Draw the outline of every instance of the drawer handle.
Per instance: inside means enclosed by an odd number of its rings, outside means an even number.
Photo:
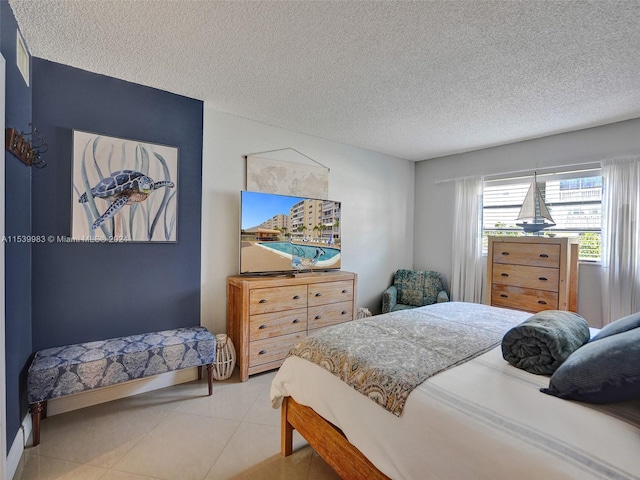
[[[343,315],[345,315],[349,312],[345,311],[342,311],[341,314]]]
[[[318,316],[315,316],[316,321],[317,320],[321,318],[321,315],[316,315]]]
[[[547,303],[546,301],[542,300],[538,300],[538,303],[542,305],[546,305]]]
[[[267,303],[267,300],[266,299],[262,299],[258,302],[262,304]]]
[[[344,294],[348,293],[348,290],[347,289],[343,289],[342,292]]]
[[[542,281],[546,281],[549,280],[545,277],[539,277],[539,280]]]
[[[296,295],[292,298],[295,300],[300,299],[300,296],[298,295]]]
[[[267,325],[263,324],[264,325],[260,325],[259,328],[260,329],[266,329],[267,327]]]
[[[317,293],[316,292],[315,297],[319,297],[323,295],[321,293]]]
[[[511,254],[508,252],[502,252],[502,256],[503,255],[507,256]]]
[[[267,353],[267,350],[262,350],[258,352],[259,355],[263,355]]]
[[[542,258],[547,258],[549,257],[548,254],[540,254],[539,256]]]
[[[506,273],[502,273],[501,276],[503,277],[507,277],[510,275]]]
[[[508,298],[508,295],[505,294],[501,294],[500,297],[504,298]]]
[[[295,324],[300,323],[300,320],[299,319],[295,319],[291,322]]]

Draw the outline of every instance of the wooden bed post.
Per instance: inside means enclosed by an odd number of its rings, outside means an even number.
[[[379,471],[360,451],[349,442],[340,430],[324,419],[309,407],[298,404],[292,397],[284,397],[282,405],[281,430],[281,451],[283,456],[289,456],[293,451],[292,438],[294,429],[298,431],[314,450],[343,478],[351,480],[390,480],[388,476]]]
[[[290,397],[284,397],[281,410],[281,452],[283,456],[288,456],[292,454],[293,450],[293,432],[294,428],[288,421],[287,417],[288,409],[288,402]]]

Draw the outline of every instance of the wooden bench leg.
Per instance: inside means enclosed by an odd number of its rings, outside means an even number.
[[[209,396],[211,396],[213,392],[213,379],[214,381],[213,372],[213,364],[207,364],[208,385],[208,392]]]
[[[207,367],[208,391],[208,395],[211,396],[213,392],[213,364],[207,364],[206,367]],[[198,381],[202,380],[202,374],[203,366],[201,365],[197,367],[198,371]]]
[[[45,401],[32,404],[31,405],[29,410],[31,414],[32,422],[33,446],[37,446],[40,442],[40,423],[42,418],[46,418],[46,407],[47,403],[45,399]]]

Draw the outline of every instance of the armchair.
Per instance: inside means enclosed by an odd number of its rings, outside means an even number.
[[[382,309],[382,313],[413,308],[443,302],[448,302],[449,298],[447,293],[444,289],[441,274],[437,272],[400,269],[395,274],[393,284],[383,292]]]

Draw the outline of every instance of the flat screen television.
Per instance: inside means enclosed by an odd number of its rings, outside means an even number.
[[[341,269],[341,202],[323,199],[297,197],[266,193],[241,191],[241,219],[240,274],[260,274]]]

